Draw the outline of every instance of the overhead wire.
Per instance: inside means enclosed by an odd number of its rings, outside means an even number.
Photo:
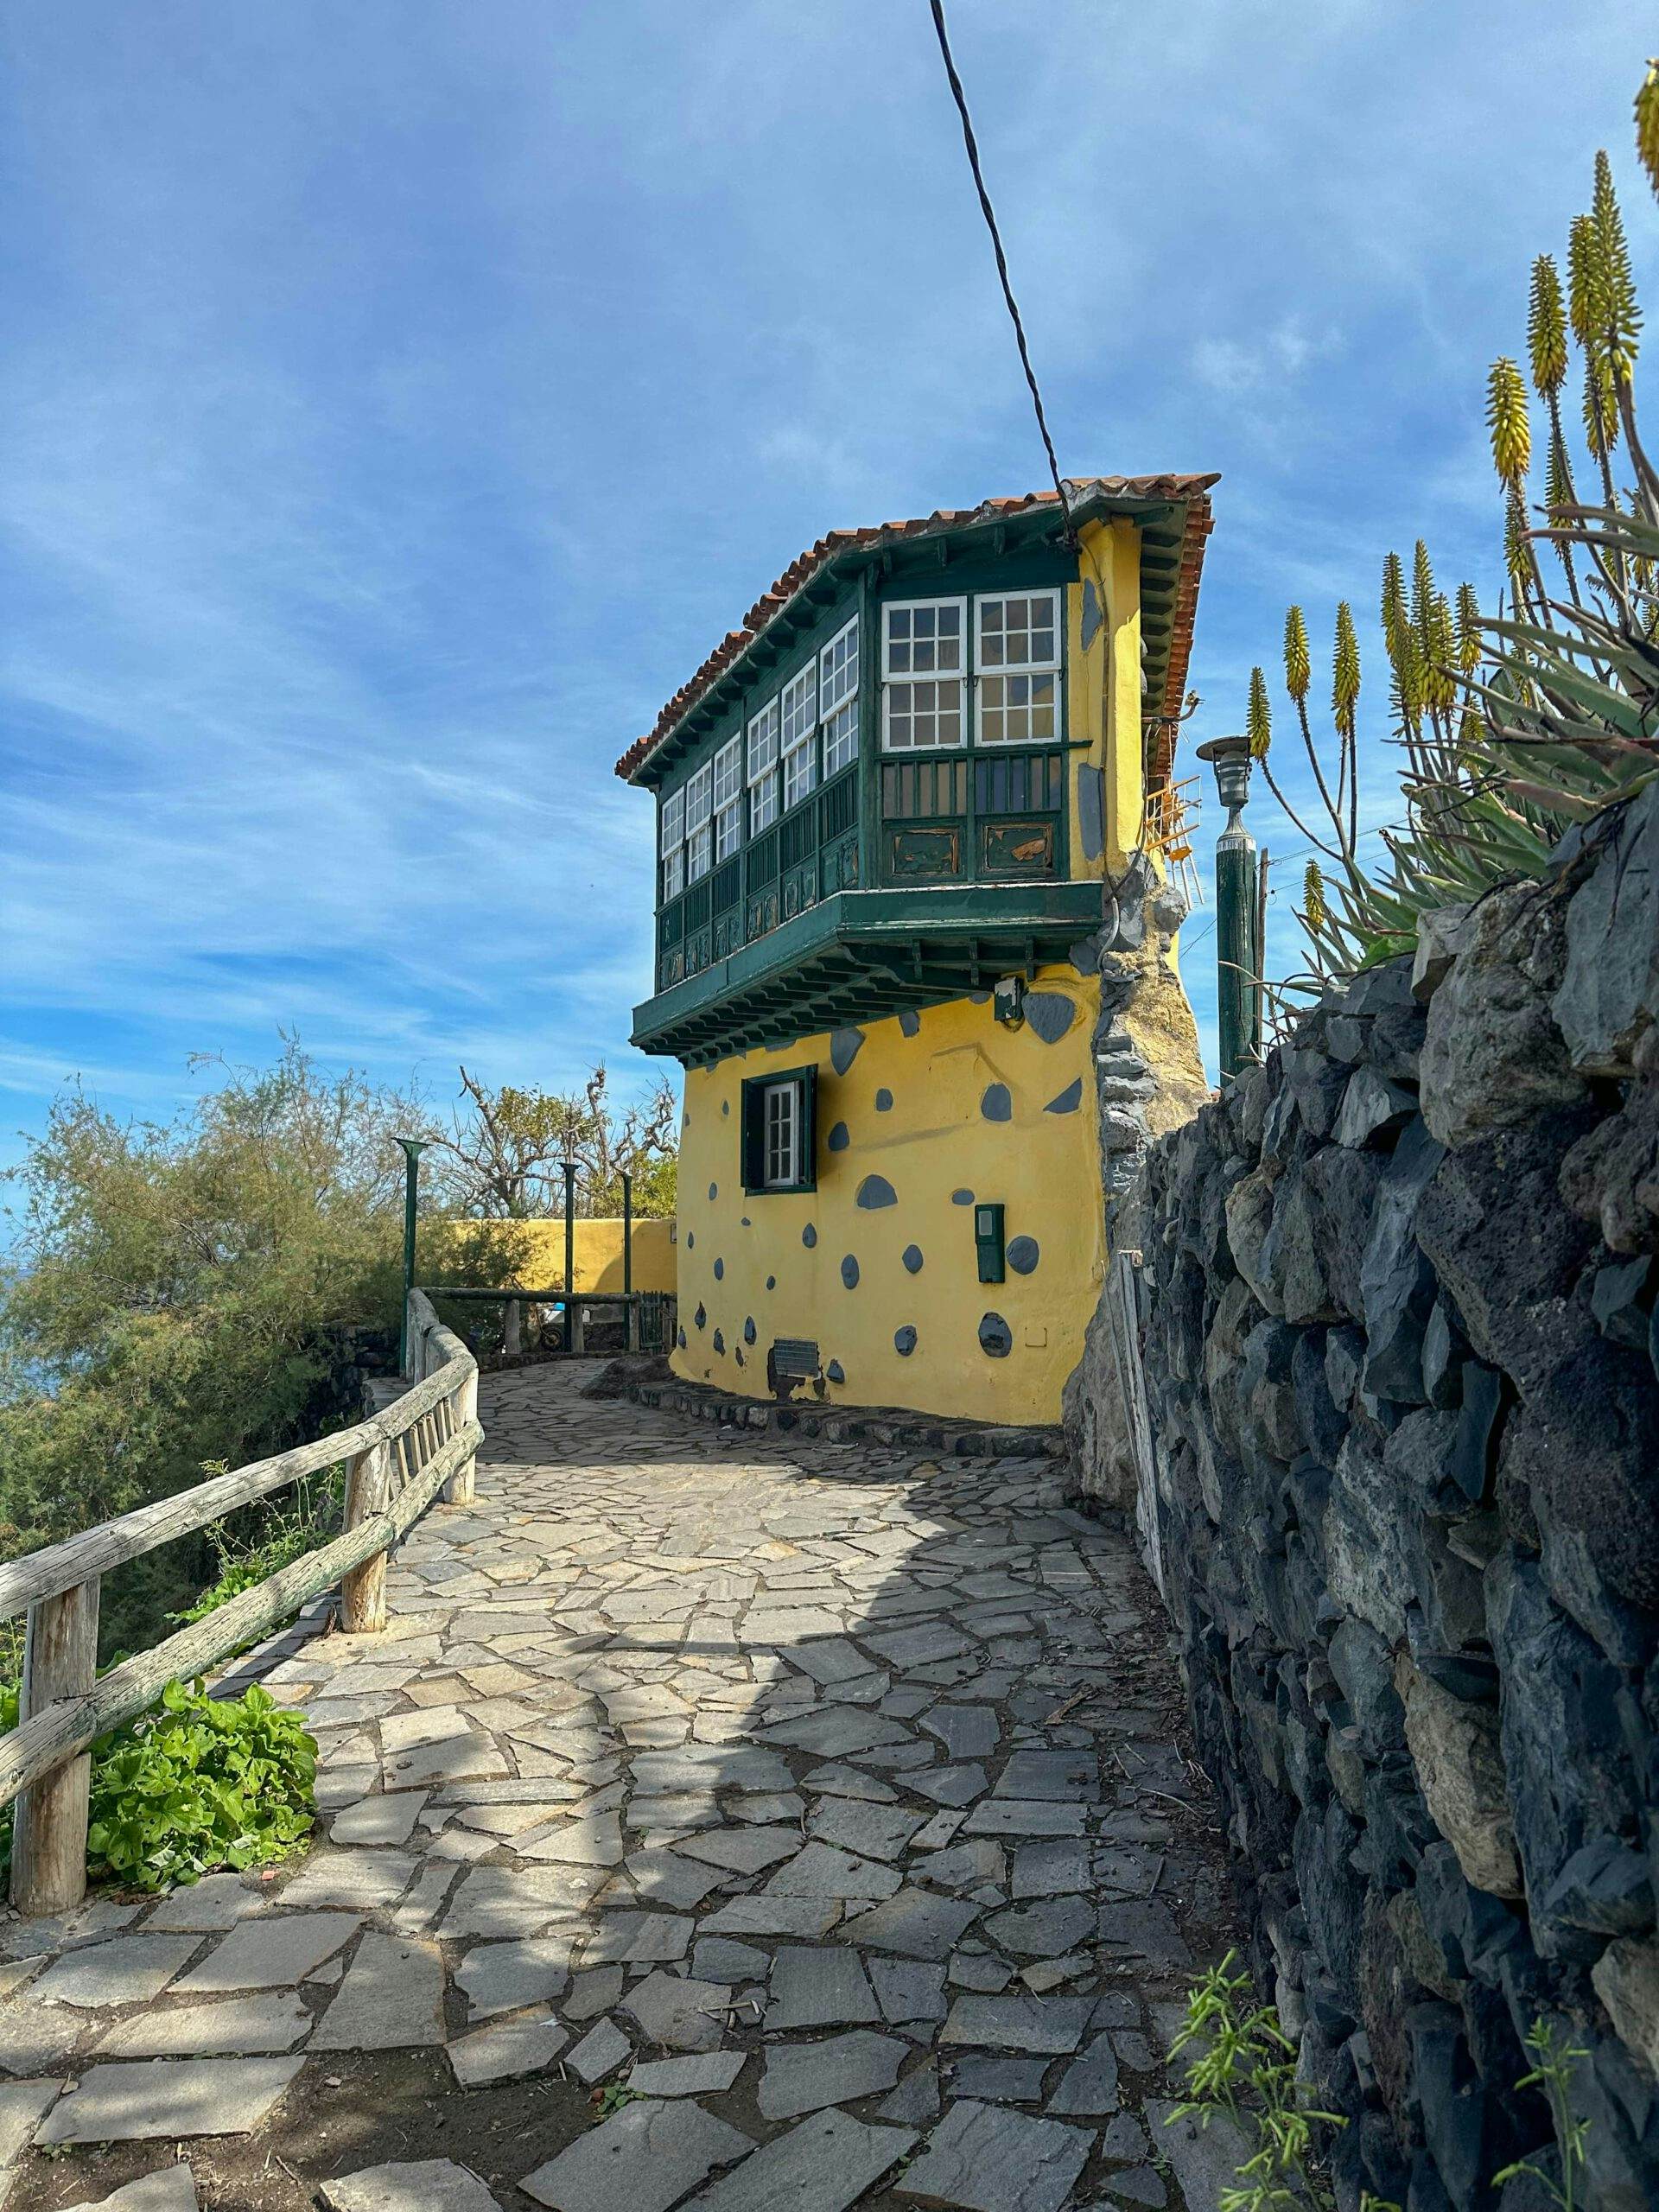
[[[1067,544],[1077,544],[1069,504],[1030,353],[1021,315],[1012,286],[1007,261],[992,201],[984,181],[978,147],[963,84],[950,49],[942,0],[930,0],[932,18],[950,90],[960,120],[966,152],[982,211],[991,239],[1003,296],[1014,327],[1021,363],[1059,505]]]

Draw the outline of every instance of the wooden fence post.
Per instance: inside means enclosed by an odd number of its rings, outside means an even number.
[[[470,1455],[445,1487],[445,1503],[456,1505],[470,1504],[474,1501],[475,1481],[475,1457]],[[460,1384],[454,1406],[456,1426],[463,1426],[477,1419],[478,1377],[476,1369]]]
[[[569,1340],[569,1350],[573,1355],[581,1356],[585,1352],[585,1337],[586,1309],[579,1300],[572,1302]]]
[[[85,1896],[91,1754],[83,1753],[65,1762],[23,1793],[16,1802],[10,1886],[13,1904],[29,1916],[58,1915],[78,1905]],[[99,1583],[96,1578],[52,1598],[39,1600],[29,1609],[20,1702],[20,1720],[27,1720],[55,1703],[83,1696],[95,1687]]]
[[[386,1625],[385,1584],[388,1559],[384,1549],[341,1577],[340,1624],[345,1632],[356,1634],[378,1632]],[[350,1530],[385,1507],[391,1497],[391,1447],[381,1440],[354,1457],[348,1466],[344,1517],[344,1529]]]
[[[629,1297],[625,1311],[625,1349],[629,1353],[637,1353],[640,1351],[641,1332],[641,1317],[640,1299],[635,1294]]]

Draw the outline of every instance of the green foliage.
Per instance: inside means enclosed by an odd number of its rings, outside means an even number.
[[[1541,2018],[1535,2020],[1524,2042],[1534,2063],[1533,2069],[1516,2083],[1517,2089],[1541,2088],[1548,2101],[1560,2155],[1560,2179],[1529,2159],[1519,2160],[1493,2176],[1493,2186],[1497,2189],[1523,2172],[1539,2183],[1562,2212],[1575,2212],[1578,2184],[1584,2168],[1584,2145],[1591,2122],[1573,2117],[1571,2102],[1573,2071],[1579,2063],[1589,2057],[1588,2050],[1573,2044],[1566,2031]]]
[[[607,2120],[622,2108],[637,2099],[639,2093],[633,2091],[622,2082],[613,2082],[594,2091],[589,2100],[594,2109],[595,2119],[600,2121]]]
[[[190,1605],[168,1615],[169,1620],[179,1626],[194,1623],[340,1534],[344,1501],[345,1468],[341,1462],[316,1478],[302,1478],[295,1486],[287,1503],[265,1510],[263,1529],[253,1536],[241,1537],[228,1525],[217,1524],[207,1533],[218,1570],[215,1579]],[[221,1466],[210,1465],[202,1471],[207,1476],[224,1471]]]
[[[1296,2077],[1294,2046],[1283,2032],[1274,2006],[1255,2005],[1249,1973],[1230,1973],[1236,1955],[1231,1951],[1189,1992],[1185,2020],[1172,2046],[1171,2057],[1189,2052],[1185,2097],[1174,2106],[1169,2122],[1191,2116],[1203,2128],[1220,2112],[1255,2142],[1255,2149],[1237,2171],[1236,2185],[1218,2192],[1218,2212],[1287,2212],[1287,2208],[1330,2205],[1332,2195],[1315,2170],[1316,2127],[1344,2126],[1343,2118],[1305,2105]]]
[[[241,1871],[279,1859],[307,1836],[313,1824],[316,1745],[298,1713],[281,1707],[256,1684],[237,1700],[214,1700],[199,1682],[189,1688],[169,1683],[157,1708],[94,1745],[88,1840],[89,1871],[149,1891],[168,1889],[220,1868]]]
[[[1265,677],[1252,671],[1248,728],[1268,785],[1319,855],[1300,916],[1312,951],[1311,972],[1288,986],[1307,989],[1412,947],[1424,912],[1474,899],[1503,879],[1539,874],[1561,836],[1659,773],[1659,477],[1641,445],[1632,385],[1642,320],[1611,168],[1604,153],[1595,162],[1591,209],[1570,227],[1565,295],[1554,260],[1541,255],[1532,266],[1526,353],[1533,388],[1548,413],[1541,503],[1527,504],[1534,445],[1522,367],[1508,356],[1493,364],[1486,394],[1494,467],[1501,488],[1506,601],[1485,613],[1466,582],[1450,599],[1436,587],[1427,547],[1419,540],[1409,580],[1394,553],[1384,562],[1380,608],[1406,820],[1382,832],[1383,860],[1369,867],[1359,859],[1354,711],[1361,673],[1351,615],[1338,608],[1334,666],[1335,776],[1329,773],[1306,717],[1303,616],[1293,608],[1287,629],[1287,677],[1319,804],[1298,811],[1276,779]],[[1569,330],[1584,359],[1586,441],[1603,495],[1596,505],[1580,502],[1559,406],[1569,365]],[[1637,99],[1638,152],[1659,190],[1659,90],[1652,70]],[[1621,490],[1612,474],[1615,452],[1625,455],[1630,481]]]
[[[97,1741],[92,1750],[88,1873],[147,1891],[169,1890],[221,1867],[240,1871],[279,1859],[305,1838],[313,1825],[316,1745],[298,1713],[278,1707],[266,1691],[252,1685],[239,1700],[214,1700],[199,1682],[188,1688],[175,1681],[151,1711]],[[18,1683],[0,1680],[0,1735],[17,1726],[19,1716]],[[9,1873],[13,1808],[0,1813],[0,1881]]]

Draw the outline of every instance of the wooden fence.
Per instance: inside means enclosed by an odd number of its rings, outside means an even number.
[[[11,1902],[25,1915],[61,1913],[85,1894],[91,1744],[105,1732],[147,1709],[168,1682],[201,1675],[275,1627],[317,1594],[339,1583],[342,1627],[358,1634],[385,1627],[386,1554],[440,1493],[459,1504],[473,1497],[474,1459],[484,1435],[477,1419],[477,1361],[416,1290],[409,1300],[409,1389],[378,1416],[305,1446],[213,1478],[0,1567],[0,1620],[28,1611],[19,1726],[0,1738],[0,1807],[16,1798],[11,1880]],[[100,1578],[110,1571],[343,1460],[347,1469],[342,1533],[161,1643],[98,1675],[96,1662]]]

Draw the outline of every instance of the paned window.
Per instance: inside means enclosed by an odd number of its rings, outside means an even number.
[[[743,741],[734,737],[715,754],[713,764],[714,844],[715,861],[723,861],[737,851],[742,840]]]
[[[824,647],[820,656],[819,712],[823,734],[823,772],[826,780],[857,759],[859,738],[858,720],[859,647],[858,625],[855,619]]]
[[[746,1080],[742,1085],[741,1118],[741,1179],[746,1193],[757,1193],[811,1190],[816,1187],[816,1068],[809,1067]]]
[[[684,885],[684,792],[683,787],[664,798],[661,803],[659,822],[661,900],[664,905],[680,895]]]
[[[750,791],[750,833],[753,837],[777,817],[779,803],[779,701],[774,696],[747,724],[747,778]]]
[[[686,785],[687,880],[695,882],[709,873],[712,864],[712,835],[711,829],[713,766],[707,762],[692,774]]]
[[[977,739],[986,744],[1050,742],[1057,736],[1057,696],[1059,664],[1058,594],[1048,591],[1010,596],[984,596],[976,600]]]
[[[883,608],[883,745],[890,752],[957,747],[964,744],[963,710],[965,601],[950,601],[890,603]]]
[[[817,781],[817,665],[816,658],[784,685],[780,698],[780,740],[782,749],[783,803],[786,810],[813,790]]]

